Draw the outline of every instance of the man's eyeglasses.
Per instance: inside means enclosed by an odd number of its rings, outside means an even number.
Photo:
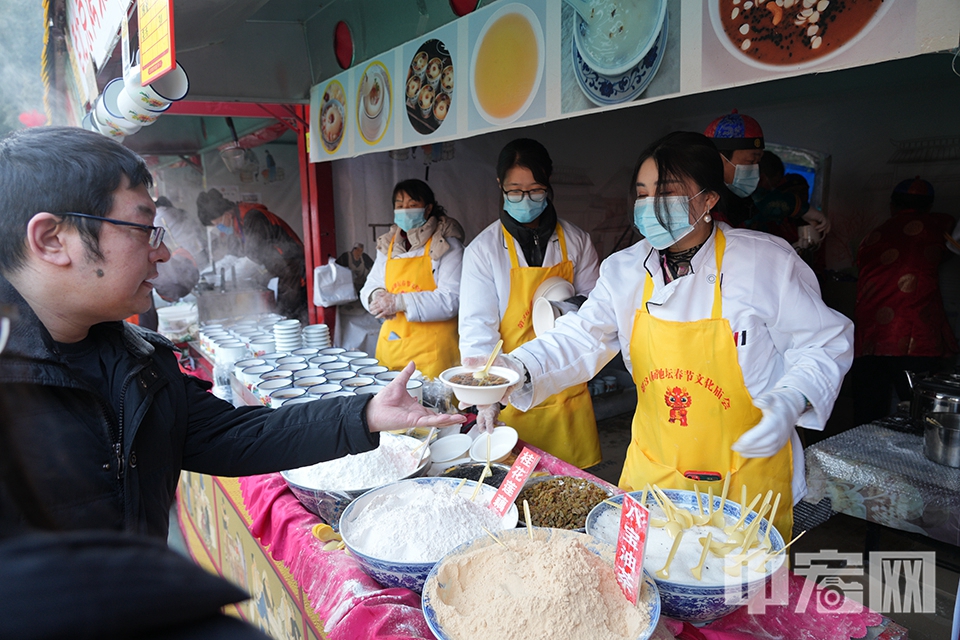
[[[515,190],[503,191],[503,192],[507,201],[514,203],[518,203],[522,201],[524,194],[528,195],[531,201],[539,203],[545,199],[547,195],[547,189],[539,188],[526,191],[524,190]]]
[[[153,249],[157,249],[163,241],[165,230],[163,227],[154,226],[119,220],[89,214],[72,212],[65,212],[57,215],[85,218],[99,221],[121,226],[135,227],[148,233],[148,238],[149,246]]]

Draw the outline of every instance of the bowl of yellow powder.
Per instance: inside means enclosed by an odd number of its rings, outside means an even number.
[[[455,549],[434,566],[427,578],[422,594],[422,607],[429,628],[439,640],[464,640],[481,637],[503,640],[647,640],[656,628],[660,613],[659,593],[653,579],[645,573],[637,605],[628,602],[616,581],[613,566],[615,548],[588,535],[560,529],[535,528],[532,540],[525,528],[497,532],[498,542],[486,535]]]

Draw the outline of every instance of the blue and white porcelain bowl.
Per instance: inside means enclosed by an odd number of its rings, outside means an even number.
[[[727,584],[690,584],[654,577],[659,590],[664,615],[680,620],[692,622],[707,622],[721,618],[745,604],[764,587],[770,576],[780,568],[784,561],[784,554],[779,554],[767,565],[770,569],[764,576],[745,580],[729,578]],[[698,513],[696,493],[684,490],[663,490],[675,505],[693,513]],[[784,548],[784,540],[776,528],[771,526],[767,519],[762,519],[759,528],[759,535],[763,536],[770,527],[771,552],[775,552]],[[597,520],[603,512],[617,508],[607,503],[600,503],[587,515],[586,532],[591,535],[597,534]],[[726,500],[723,510],[727,518],[739,519],[742,505]],[[758,515],[752,511],[745,517],[745,523],[749,525]],[[623,494],[610,498],[610,502],[623,503]],[[713,497],[713,510],[719,509],[721,498]],[[702,492],[701,501],[706,510],[708,495]],[[629,493],[638,500],[643,496],[641,490]],[[648,495],[647,504],[655,504],[654,498]]]
[[[335,530],[338,528],[341,515],[354,500],[371,490],[371,487],[349,490],[309,486],[300,468],[282,471],[281,475],[292,492],[306,509],[318,516]],[[429,449],[424,455],[420,465],[402,479],[423,476],[432,463]],[[408,445],[412,449],[420,444],[417,439],[403,435],[387,434],[382,434],[380,438],[402,438]]]
[[[355,500],[344,510],[339,523],[339,531],[347,548],[368,575],[385,587],[402,587],[420,593],[429,572],[441,558],[437,557],[424,562],[399,561],[389,558],[375,557],[358,549],[358,534],[355,524],[363,510],[386,494],[402,495],[412,484],[427,485],[448,485],[452,492],[461,483],[461,479],[441,477],[423,477],[400,481],[371,490]],[[514,529],[520,517],[516,505],[512,505],[500,523],[502,529]],[[483,504],[489,503],[498,490],[494,487],[483,484],[476,499]],[[472,496],[477,482],[467,480],[461,489],[460,495]],[[409,518],[410,527],[415,529],[423,517],[415,511],[411,511]],[[487,536],[478,525],[477,536]]]
[[[436,610],[433,603],[442,599],[448,586],[439,580],[444,564],[455,562],[466,553],[495,546],[496,542],[488,536],[484,536],[457,547],[436,564],[430,571],[422,592],[422,608],[428,626],[438,640],[464,640],[449,634],[438,619]],[[648,640],[656,629],[661,611],[661,603],[657,585],[649,574],[644,570],[643,581],[637,606],[645,608],[648,614],[649,624],[636,636],[636,640]],[[615,555],[615,547],[588,535],[568,530],[545,528],[534,528],[536,535],[543,536],[544,542],[559,538],[574,537],[580,540],[585,547],[612,565]],[[498,537],[502,540],[518,537],[526,538],[528,533],[525,527],[497,533]],[[517,621],[520,625],[524,621]]]

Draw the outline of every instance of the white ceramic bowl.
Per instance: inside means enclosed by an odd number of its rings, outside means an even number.
[[[431,445],[432,457],[435,463],[443,463],[462,458],[470,448],[472,443],[470,436],[463,434],[455,434],[455,435],[439,438]]]
[[[771,562],[771,569],[767,574],[757,577],[733,578],[725,584],[691,584],[669,579],[654,578],[660,593],[664,614],[676,619],[694,622],[707,622],[723,617],[741,606],[761,590],[770,578],[784,563],[784,554],[778,554]],[[694,491],[667,489],[663,491],[677,507],[698,514],[697,497]],[[586,532],[608,543],[615,543],[615,540],[606,540],[598,533],[597,522],[603,512],[617,508],[604,501],[591,510],[587,517]],[[778,530],[764,518],[759,525],[759,534],[763,536],[770,527],[771,551],[778,551],[784,548],[784,541]],[[739,519],[743,511],[741,505],[728,499],[723,506],[724,515],[729,519]],[[721,502],[720,496],[713,496],[713,510],[719,510]],[[745,523],[750,524],[757,516],[756,512],[752,511],[745,517]],[[612,503],[623,503],[623,494],[608,498]],[[700,502],[706,509],[708,494],[700,494]],[[639,501],[643,492],[635,491],[629,494]],[[647,505],[655,504],[655,499],[648,494]]]
[[[487,405],[501,401],[508,388],[519,381],[519,374],[513,370],[493,365],[488,372],[504,378],[508,381],[501,385],[473,386],[451,382],[451,377],[464,373],[470,373],[481,370],[480,368],[457,366],[443,371],[439,376],[442,382],[451,388],[459,401],[471,405]]]
[[[403,587],[419,592],[430,570],[443,556],[424,562],[399,561],[388,558],[378,558],[365,553],[356,546],[359,542],[355,522],[366,507],[383,501],[385,495],[401,501],[414,484],[447,486],[452,491],[461,483],[460,479],[429,477],[407,479],[370,490],[354,500],[343,512],[339,522],[339,530],[347,547],[366,573],[386,587]],[[502,529],[509,530],[516,528],[519,517],[517,506],[512,504],[500,522]],[[496,488],[482,484],[477,500],[488,503],[496,493]],[[411,511],[410,516],[411,530],[397,534],[415,535],[419,514]],[[476,483],[467,479],[460,493],[468,496],[473,493]],[[479,528],[478,537],[487,537]]]
[[[552,276],[543,281],[534,292],[533,300],[535,301],[541,298],[546,298],[547,300],[560,301],[564,300],[575,295],[575,289],[572,283],[559,276]]]
[[[507,426],[501,426],[495,428],[492,434],[481,434],[475,439],[470,447],[470,456],[474,461],[487,462],[487,442],[490,441],[490,462],[498,462],[507,458],[518,441],[518,433],[514,428]]]
[[[438,619],[434,603],[442,600],[456,589],[456,585],[444,582],[441,578],[445,565],[458,562],[464,554],[480,552],[484,549],[496,547],[497,543],[489,536],[483,535],[458,547],[445,556],[433,567],[426,578],[422,593],[422,608],[428,626],[437,640],[462,640],[463,636],[457,636],[449,633]],[[632,640],[648,640],[657,628],[661,609],[660,596],[657,585],[649,574],[644,570],[641,590],[637,606],[647,611],[649,621]],[[545,541],[553,539],[577,539],[590,551],[598,555],[609,565],[613,565],[616,550],[615,545],[609,545],[582,533],[558,529],[534,528],[534,536]],[[500,539],[525,538],[529,535],[525,528],[516,528],[496,533]],[[527,622],[518,616],[516,623],[521,624]],[[541,612],[549,618],[549,612]],[[491,582],[497,577],[490,577]],[[467,579],[473,576],[463,576]]]

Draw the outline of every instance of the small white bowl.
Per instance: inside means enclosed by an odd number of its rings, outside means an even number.
[[[471,447],[472,441],[469,435],[463,434],[457,434],[437,439],[431,446],[432,460],[437,463],[443,462],[444,463],[463,457]]]
[[[507,458],[518,441],[518,433],[514,428],[507,426],[495,427],[493,434],[480,434],[473,442],[470,448],[470,456],[474,461],[487,462],[487,441],[490,440],[490,462],[499,462]]]
[[[458,366],[443,371],[439,376],[442,382],[451,388],[459,401],[471,405],[488,405],[501,401],[508,388],[519,381],[519,374],[511,369],[494,366],[490,368],[489,373],[508,379],[506,383],[498,385],[480,386],[475,386],[453,383],[450,379],[454,376],[464,373],[473,373],[481,368]]]

